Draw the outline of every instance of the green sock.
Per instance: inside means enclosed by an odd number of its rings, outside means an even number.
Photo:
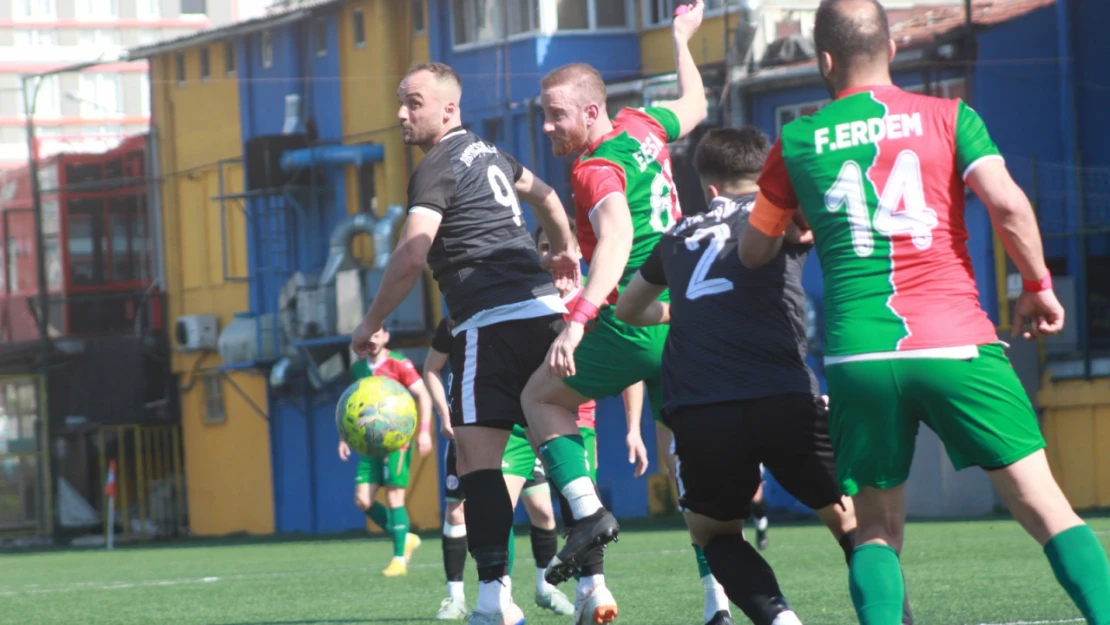
[[[871,543],[859,546],[854,550],[850,564],[850,593],[861,625],[896,625],[902,622],[904,595],[904,583],[898,555],[890,546]]]
[[[697,545],[693,545],[700,579],[712,574],[706,558],[702,549]]]
[[[1091,528],[1085,524],[1061,532],[1049,540],[1044,549],[1056,578],[1080,610],[1089,625],[1110,625],[1110,568],[1105,551]]]
[[[406,507],[400,507],[391,509],[391,518],[390,533],[392,537],[394,550],[394,557],[404,557],[406,539],[410,528],[410,524]]]
[[[566,485],[579,478],[590,479],[590,472],[586,462],[585,449],[582,435],[560,436],[538,447],[548,471],[548,477],[561,491]]]
[[[380,503],[375,501],[370,508],[365,514],[369,518],[384,531],[389,531],[389,509]]]
[[[515,532],[513,527],[510,527],[508,547],[507,574],[511,577],[513,571],[515,559]]]

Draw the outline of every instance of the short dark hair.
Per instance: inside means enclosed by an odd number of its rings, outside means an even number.
[[[871,59],[885,54],[889,48],[890,32],[886,11],[877,0],[823,0],[816,11],[813,35],[817,53],[828,52],[836,63],[843,65],[858,59]],[[854,8],[863,10],[850,10]]]
[[[448,82],[453,83],[461,92],[462,86],[461,79],[455,70],[445,63],[435,62],[413,64],[405,75],[409,76],[418,72],[423,71],[430,72],[439,82]]]
[[[734,128],[720,128],[709,131],[699,142],[695,152],[694,165],[699,176],[709,179],[725,182],[745,178],[756,178],[762,170],[771,146],[768,136],[754,126],[747,125]]]
[[[534,243],[538,245],[540,237],[544,232],[542,224],[537,224],[536,229],[533,234]],[[573,216],[568,216],[569,227],[572,234],[577,234],[577,226]]]

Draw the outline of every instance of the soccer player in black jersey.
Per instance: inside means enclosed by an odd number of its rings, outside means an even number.
[[[823,519],[848,556],[852,553],[855,518],[851,500],[839,494],[825,406],[813,373],[806,364],[806,301],[801,280],[803,266],[813,241],[796,229],[789,231],[776,259],[756,270],[746,269],[739,260],[737,246],[758,190],[756,182],[770,147],[767,137],[755,127],[714,129],[699,142],[694,161],[709,203],[707,212],[685,216],[670,233],[666,233],[618,300],[616,317],[632,325],[671,324],[662,362],[665,422],[674,434],[681,505],[694,538],[703,548],[711,569],[729,597],[757,625],[798,625],[801,621],[785,601],[771,567],[743,537],[743,523],[761,481],[760,463],[770,469],[780,484]],[[670,288],[671,304],[658,301],[659,293]]]
[[[558,195],[510,156],[462,127],[460,105],[462,87],[459,77],[447,64],[429,63],[415,66],[400,83],[398,117],[404,142],[421,148],[425,155],[409,180],[407,220],[368,313],[352,336],[352,350],[361,355],[372,351],[375,333],[411,290],[427,261],[455,320],[451,365],[453,372],[451,417],[455,435],[460,482],[469,500],[465,510],[469,549],[479,571],[479,599],[470,623],[478,625],[516,625],[523,622],[523,612],[512,602],[507,574],[508,540],[513,518],[512,505],[500,467],[504,450],[512,426],[526,424],[519,396],[531,373],[543,364],[550,344],[563,328],[566,311],[551,276],[559,284],[576,284],[581,280],[578,250]],[[553,253],[548,259],[552,274],[542,266],[523,218],[519,197],[528,203],[551,238]],[[568,543],[562,558],[580,558],[590,544]]]

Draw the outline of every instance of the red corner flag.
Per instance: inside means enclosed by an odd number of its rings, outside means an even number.
[[[111,460],[109,464],[108,475],[105,490],[105,495],[112,497],[116,496],[116,460]]]

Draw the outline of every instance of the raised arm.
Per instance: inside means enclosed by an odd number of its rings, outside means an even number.
[[[700,26],[704,10],[704,0],[697,0],[694,7],[675,17],[672,30],[679,97],[675,100],[659,104],[675,113],[680,125],[680,138],[685,136],[704,120],[707,114],[707,104],[702,77],[689,49],[689,42]]]

